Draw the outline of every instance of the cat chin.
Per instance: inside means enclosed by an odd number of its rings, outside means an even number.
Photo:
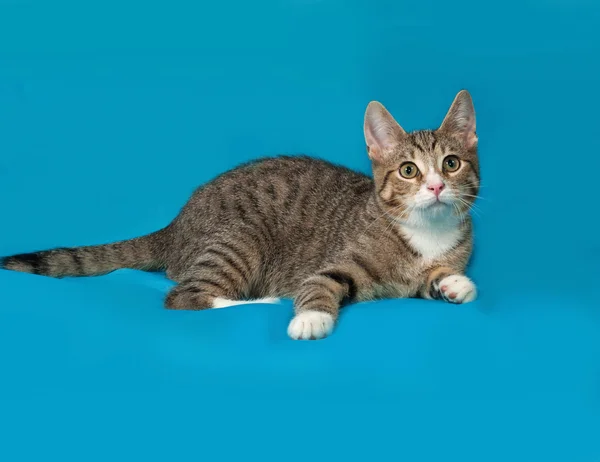
[[[432,203],[415,209],[408,219],[406,224],[411,224],[419,226],[427,226],[428,224],[435,225],[445,225],[454,224],[456,221],[456,217],[453,212],[454,208],[450,203],[436,201]]]
[[[438,217],[444,215],[450,215],[452,210],[452,204],[435,200],[427,204],[425,204],[417,209],[421,214],[425,216],[429,216]]]

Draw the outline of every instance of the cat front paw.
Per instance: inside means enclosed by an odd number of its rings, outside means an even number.
[[[445,277],[439,282],[439,291],[441,296],[445,301],[458,304],[471,302],[477,298],[477,290],[473,282],[468,277],[458,274]]]
[[[334,324],[334,320],[332,315],[328,313],[314,310],[309,310],[301,312],[293,318],[288,327],[288,335],[293,339],[297,340],[301,339],[303,340],[320,339],[325,337],[333,331]]]

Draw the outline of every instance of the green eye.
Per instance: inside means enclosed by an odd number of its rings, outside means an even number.
[[[419,172],[418,168],[417,167],[414,163],[410,162],[405,162],[407,163],[402,164],[399,171],[401,176],[407,179],[411,179],[415,177]]]
[[[444,170],[449,172],[453,172],[457,171],[460,167],[461,163],[457,156],[453,155],[450,155],[445,158],[443,162],[443,168]]]

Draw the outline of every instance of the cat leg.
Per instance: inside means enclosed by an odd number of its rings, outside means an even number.
[[[234,246],[223,244],[214,244],[205,249],[202,253],[186,271],[177,278],[181,282],[170,291],[165,300],[165,307],[172,309],[188,309],[197,310],[222,307],[235,304],[247,290],[254,271],[257,267],[256,262],[244,257]]]
[[[310,277],[303,284],[295,299],[295,316],[290,323],[288,329],[288,335],[293,339],[317,339],[324,338],[332,332],[337,319],[342,301],[346,298],[353,298],[356,291],[353,278],[341,271],[332,270]]]
[[[169,309],[198,310],[209,309],[213,307],[214,301],[217,297],[224,295],[222,287],[216,287],[210,282],[201,279],[197,280],[192,279],[179,284],[173,288],[168,294],[165,300],[165,307]]]
[[[459,304],[471,302],[477,298],[477,289],[473,282],[466,276],[448,267],[438,267],[431,270],[427,275],[427,279],[425,284],[421,289],[421,294],[424,298],[435,299],[440,299],[447,302]]]

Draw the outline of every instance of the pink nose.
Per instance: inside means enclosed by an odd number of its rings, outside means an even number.
[[[444,188],[445,187],[444,183],[440,183],[442,182],[436,184],[427,186],[427,189],[431,191],[438,197]]]

